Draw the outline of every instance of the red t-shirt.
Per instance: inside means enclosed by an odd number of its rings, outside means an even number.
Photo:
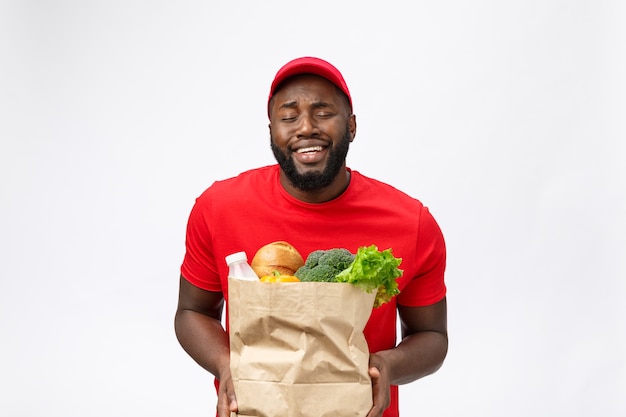
[[[250,259],[262,245],[275,241],[288,241],[306,258],[310,252],[320,249],[345,248],[354,253],[361,246],[375,245],[381,250],[391,248],[394,256],[402,259],[400,266],[404,274],[397,280],[401,293],[390,302],[373,310],[364,332],[370,351],[375,352],[396,346],[396,304],[408,306],[427,306],[442,300],[446,293],[444,274],[446,259],[445,243],[440,228],[428,210],[422,203],[389,185],[362,175],[352,169],[350,184],[343,194],[331,201],[317,204],[302,202],[289,195],[280,184],[278,164],[244,172],[236,177],[216,182],[197,199],[189,218],[186,239],[186,252],[181,269],[181,275],[191,283],[205,290],[222,292],[227,299],[228,268],[224,259],[229,254],[245,250]],[[398,417],[398,397],[397,386],[392,386],[390,406],[383,417]]]

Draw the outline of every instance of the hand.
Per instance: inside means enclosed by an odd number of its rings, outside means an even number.
[[[232,412],[238,412],[238,406],[234,390],[232,380],[229,376],[220,381],[217,398],[217,417],[230,417]]]
[[[372,383],[373,407],[367,415],[366,417],[382,417],[384,410],[387,409],[390,403],[390,381],[387,369],[381,357],[375,354],[371,354],[369,364],[369,373]]]

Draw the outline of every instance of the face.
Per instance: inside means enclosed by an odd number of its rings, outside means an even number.
[[[310,75],[304,75],[290,78],[274,95],[270,104],[270,130],[272,151],[284,174],[293,187],[303,191],[312,191],[331,186],[335,180],[345,169],[345,161],[350,143],[353,139],[356,131],[355,117],[351,113],[347,98],[329,81],[321,77]]]

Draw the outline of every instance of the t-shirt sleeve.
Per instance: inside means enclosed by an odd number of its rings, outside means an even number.
[[[192,209],[188,220],[185,244],[186,250],[183,262],[181,268],[181,275],[191,283],[196,286],[205,290],[218,292],[222,290],[221,282],[213,253],[211,231],[209,230],[210,200],[204,195],[197,199]]]
[[[444,238],[440,228],[428,208],[423,207],[421,213],[417,240],[416,257],[416,263],[418,267],[416,274],[398,296],[397,300],[398,304],[408,306],[424,306],[431,305],[443,299],[446,294],[446,288],[444,280],[444,276],[446,265],[446,248]]]

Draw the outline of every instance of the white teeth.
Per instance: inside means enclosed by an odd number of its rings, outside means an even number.
[[[312,147],[304,148],[299,149],[295,152],[300,153],[313,152],[320,151],[324,148],[321,146],[316,146]]]

